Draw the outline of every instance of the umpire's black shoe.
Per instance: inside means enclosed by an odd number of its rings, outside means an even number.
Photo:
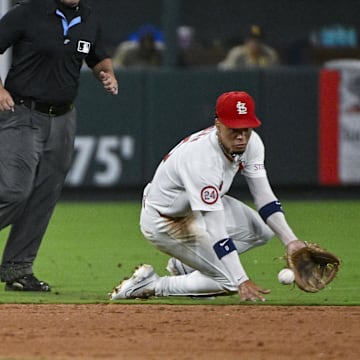
[[[30,275],[26,275],[11,282],[7,282],[5,286],[5,290],[8,291],[34,291],[47,292],[51,291],[51,289],[50,285],[45,282],[41,281],[40,281],[32,274]]]

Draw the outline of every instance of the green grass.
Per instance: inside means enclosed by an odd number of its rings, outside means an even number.
[[[141,235],[138,224],[139,218],[140,204],[132,202],[84,203],[60,202],[57,207],[45,237],[34,267],[36,275],[52,284],[53,292],[46,294],[5,292],[2,285],[0,291],[0,303],[108,303],[107,294],[123,277],[131,274],[134,267],[140,263],[151,263],[160,275],[166,275],[165,267],[168,257],[150,245]],[[250,277],[261,286],[272,289],[272,293],[268,295],[266,304],[303,305],[360,305],[360,277],[359,273],[360,261],[360,201],[324,201],[315,202],[301,201],[283,201],[288,221],[300,239],[317,242],[338,255],[342,260],[341,269],[337,278],[325,289],[315,294],[305,293],[294,287],[281,285],[277,282],[277,273],[285,264],[279,257],[284,254],[284,249],[278,239],[273,239],[265,246],[252,250],[241,256],[242,261]],[[211,300],[196,300],[188,298],[173,298],[153,299],[145,301],[119,301],[115,303],[178,304],[239,304],[238,295],[221,297]],[[6,239],[7,230],[0,232],[1,251]]]

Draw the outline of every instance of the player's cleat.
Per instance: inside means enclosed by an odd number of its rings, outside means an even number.
[[[6,282],[5,289],[7,291],[28,291],[45,292],[49,292],[52,290],[51,289],[50,285],[45,282],[41,281],[40,281],[32,274],[28,275],[26,275],[11,282]]]
[[[194,271],[193,269],[188,266],[184,264],[179,260],[175,258],[170,258],[168,261],[166,268],[166,269],[171,275],[176,276],[181,275],[185,275]]]
[[[159,277],[155,272],[151,265],[143,264],[138,267],[130,278],[122,281],[118,286],[114,288],[112,292],[109,295],[110,300],[122,299],[139,298],[148,298],[155,295],[155,284],[154,284]]]

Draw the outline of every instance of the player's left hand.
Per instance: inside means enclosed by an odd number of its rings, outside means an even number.
[[[301,248],[305,247],[306,245],[303,241],[297,240],[293,240],[295,241],[291,241],[287,246],[287,252],[288,256],[295,252]]]
[[[241,301],[258,301],[256,300],[264,301],[266,300],[263,294],[267,294],[271,292],[270,290],[266,289],[264,289],[260,287],[250,280],[247,280],[239,285],[238,291],[240,298]]]
[[[293,271],[295,276],[295,282],[300,289],[307,292],[317,292],[322,289],[332,281],[338,273],[340,264],[340,259],[334,254],[323,248],[319,245],[314,243],[304,242],[300,249],[294,250],[296,247],[296,240],[288,244],[288,253],[286,257],[287,267]],[[294,244],[289,250],[289,246],[294,243]]]
[[[110,73],[107,73],[103,71],[102,70],[99,74],[99,77],[104,87],[107,91],[113,95],[117,95],[118,93],[118,83],[115,77],[115,76]]]

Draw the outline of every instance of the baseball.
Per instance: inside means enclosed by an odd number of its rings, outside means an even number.
[[[293,283],[295,278],[294,272],[291,269],[285,268],[278,273],[278,280],[281,284],[285,285],[289,285]]]

